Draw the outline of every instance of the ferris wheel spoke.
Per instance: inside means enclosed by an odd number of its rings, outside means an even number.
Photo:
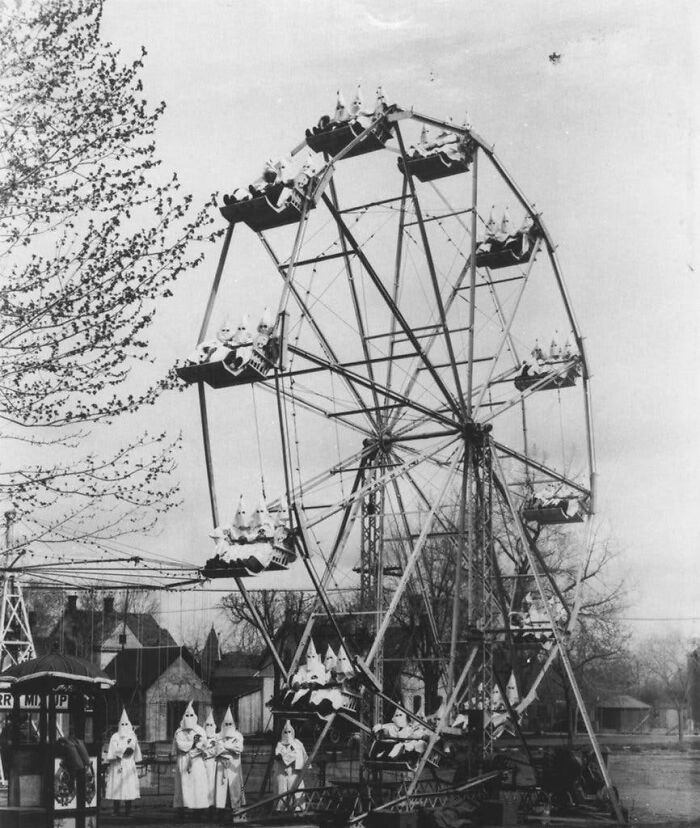
[[[338,365],[339,361],[327,337],[321,330],[305,301],[291,280],[285,267],[280,262],[266,238],[260,234],[261,241],[272,260],[276,268],[300,310],[303,318],[309,325],[327,357],[329,364]],[[366,408],[364,400],[353,383],[344,375],[343,380],[360,408]],[[366,410],[364,415],[367,419],[371,428],[376,430],[377,424],[375,419]],[[292,351],[292,345],[287,349]]]
[[[437,309],[451,367],[458,401],[464,415],[464,400],[451,335],[449,329],[445,307],[443,302],[434,262],[425,226],[423,220],[423,216],[412,175],[409,166],[402,134],[397,122],[395,130],[406,173],[405,177],[408,182],[413,206],[421,237],[426,262],[433,290],[433,296]]]
[[[554,593],[560,602],[565,611],[570,615],[568,604],[554,575],[544,559],[537,545],[535,540],[526,529],[524,534],[531,552]],[[534,579],[534,574],[532,573],[529,556],[525,556],[520,559],[518,567],[518,576],[522,578],[529,576]],[[496,488],[501,495],[503,502],[508,512],[508,503],[500,490],[500,482],[496,479]],[[511,515],[511,520],[514,526],[516,521],[520,521],[520,517]],[[508,555],[512,560],[512,556]]]
[[[448,664],[443,652],[442,644],[433,609],[431,597],[428,590],[427,581],[423,570],[422,561],[418,560],[416,567],[416,573],[419,590],[423,603],[433,639],[440,662],[440,668],[443,674],[443,679],[446,680],[448,671]],[[405,539],[401,538],[399,543],[403,553],[402,558],[402,567],[406,566],[410,549],[409,540],[411,533],[404,500],[397,480],[392,480],[391,484],[396,502],[396,509],[391,509],[399,532],[403,532]]]
[[[489,287],[489,291],[501,325],[505,330],[506,326],[506,316],[493,279],[491,275],[491,270],[487,267],[481,267],[480,271],[485,284]],[[456,216],[456,221],[471,237],[472,231],[460,217],[452,204],[448,200],[434,182],[431,182],[431,187],[452,214]],[[508,345],[514,360],[514,367],[520,367],[520,362],[515,343],[511,334],[508,332]],[[470,265],[470,258],[465,257],[464,274]],[[455,285],[455,293],[461,289],[461,284]]]
[[[449,542],[454,545],[454,538],[450,536],[457,530],[457,525],[443,512],[437,515],[436,519],[438,523],[445,532]],[[414,475],[407,471],[406,478],[414,491],[424,505],[429,509],[431,504],[420,485],[415,479]]]
[[[506,329],[506,316],[494,281],[489,268],[482,268],[482,276],[484,283],[489,288],[489,292],[502,328]],[[508,330],[507,339],[507,343],[513,359],[513,367],[516,368],[520,367],[520,360],[518,354],[517,348],[511,333]],[[534,256],[532,261],[534,262]]]
[[[349,470],[353,464],[358,463],[362,464],[363,459],[369,451],[368,447],[363,447],[363,449],[348,456],[341,460],[334,466],[301,482],[296,486],[290,489],[286,496],[292,503],[317,490],[324,485],[336,475]],[[282,506],[282,500],[278,498],[269,502],[269,508],[275,511],[279,510]]]
[[[367,664],[371,665],[382,645],[385,636],[402,596],[411,577],[427,540],[437,513],[441,508],[465,452],[464,444],[461,444],[456,450],[441,490],[434,502],[408,559],[400,580],[395,589],[390,603],[385,613],[366,660]]]
[[[540,472],[546,475],[553,480],[564,484],[574,489],[586,497],[590,497],[591,493],[589,489],[581,485],[565,475],[546,465],[494,439],[493,446],[500,452],[510,457],[519,461],[527,467]]]
[[[494,454],[495,478],[513,516],[533,574],[539,596],[543,604],[558,651],[559,657],[567,677],[569,685],[576,699],[599,768],[620,823],[624,823],[619,803],[589,715],[579,688],[564,642],[563,633],[559,628],[545,590],[541,572],[532,555],[532,550],[528,541],[526,531],[512,502],[497,454]]]
[[[302,357],[312,364],[323,367],[332,372],[340,375],[359,386],[371,389],[398,403],[403,407],[408,407],[428,416],[432,419],[436,419],[448,425],[454,425],[454,421],[441,414],[415,402],[407,399],[376,382],[370,380],[336,362],[333,362],[311,353],[294,345],[289,345],[289,351]],[[367,403],[361,400],[359,411],[345,412],[346,416],[360,413],[368,408]],[[340,416],[337,412],[331,416]]]
[[[449,438],[447,441],[428,451],[418,453],[409,460],[404,461],[400,466],[375,476],[361,487],[354,495],[343,498],[315,519],[306,523],[309,529],[341,511],[346,507],[348,503],[360,500],[370,493],[388,485],[392,479],[403,476],[409,470],[425,461],[430,452],[443,450],[455,442],[455,438]]]
[[[485,395],[490,385],[495,370],[505,345],[511,340],[510,334],[512,326],[518,311],[524,293],[528,284],[537,253],[541,244],[541,239],[538,238],[535,244],[532,256],[529,262],[517,296],[509,317],[507,321],[504,320],[504,329],[495,354],[494,354],[486,380],[483,382],[480,393],[473,408],[473,416],[476,418],[480,410]]]
[[[392,295],[392,299],[395,305],[398,305],[401,273],[403,258],[404,227],[406,214],[407,190],[407,182],[405,176],[402,183],[402,188],[398,226],[394,267],[394,277]],[[395,354],[395,340],[397,321],[393,313],[390,319],[389,342],[389,360],[387,364],[385,387],[392,388],[392,376],[393,358]]]
[[[459,291],[469,271],[469,260],[460,270],[454,285],[450,287],[443,301],[445,313],[449,313],[459,293]],[[401,393],[407,398],[409,398],[419,378],[421,371],[425,369],[425,366],[418,363],[411,374],[408,378]],[[433,346],[439,339],[439,334],[436,332],[429,336],[424,349],[425,354],[429,356]],[[393,420],[389,424],[392,429],[402,414],[400,410],[395,413]]]
[[[258,384],[258,387],[270,394],[274,395],[278,394],[284,398],[292,401],[297,405],[318,416],[327,419],[333,416],[333,411],[322,407],[308,400],[295,390],[281,387],[282,385],[277,389],[267,381]],[[373,433],[370,429],[364,428],[356,423],[348,422],[344,422],[345,427],[366,436]]]
[[[432,364],[411,327],[379,276],[372,266],[364,252],[357,242],[347,226],[343,218],[334,206],[329,198],[324,194],[322,198],[326,206],[337,223],[340,231],[356,254],[364,269],[367,274],[419,357],[431,375],[436,385],[455,414],[459,414],[458,404],[444,382],[437,370]]]
[[[369,379],[372,384],[371,391],[374,404],[374,409],[377,413],[376,422],[380,421],[379,411],[380,405],[376,387],[374,385],[374,365],[370,357],[366,329],[360,307],[356,283],[346,240],[342,233],[339,233],[339,240],[344,257],[344,264],[348,285],[350,291],[357,329]],[[331,178],[329,184],[330,197],[335,209],[339,209],[337,193],[334,179]]]
[[[499,410],[484,418],[481,422],[487,423],[496,418],[511,408],[520,404],[522,399],[526,399],[545,388],[548,381],[564,376],[576,366],[576,359],[563,360],[559,367],[550,371],[537,380],[535,383],[509,400],[503,402],[503,406]],[[509,369],[506,373],[490,381],[491,386],[515,379],[515,372]]]

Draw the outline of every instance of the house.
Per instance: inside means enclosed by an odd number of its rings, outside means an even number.
[[[115,696],[109,711],[109,719],[116,721],[121,707],[125,707],[133,724],[140,727],[139,736],[144,742],[166,742],[171,740],[180,722],[188,702],[192,701],[202,721],[212,703],[212,693],[202,677],[201,664],[186,647],[176,647],[145,647],[125,648],[117,653],[105,667],[105,672],[115,680]]]
[[[632,732],[646,732],[651,728],[652,710],[651,706],[628,695],[620,694],[599,702],[596,707],[596,717],[599,731]]]
[[[69,595],[62,613],[46,636],[34,640],[39,654],[55,650],[92,661],[104,668],[117,652],[123,648],[146,647],[176,647],[177,643],[167,629],[160,626],[151,612],[116,612],[113,596],[106,596],[101,604],[78,607],[76,595]]]
[[[177,647],[177,643],[168,630],[159,625],[151,613],[143,613],[127,612],[117,618],[105,612],[104,637],[100,647],[100,665],[103,669],[114,657],[120,650],[146,647],[153,648],[164,648]]]
[[[271,713],[268,704],[274,693],[274,670],[270,660],[260,665],[260,657],[234,652],[223,656],[211,679],[213,705],[216,717],[224,715],[226,707],[230,705],[237,725],[243,734],[261,733],[273,728]]]
[[[99,665],[117,682],[108,700],[108,723],[117,724],[122,705],[126,708],[141,740],[145,742],[170,741],[189,701],[193,701],[201,717],[205,717],[212,698],[202,666],[191,651],[178,645],[168,630],[160,625],[151,612],[117,612],[113,596],[106,596],[101,605],[93,602],[79,608],[76,595],[69,595],[61,616],[45,637],[37,641],[37,649],[41,652],[56,648],[61,652],[87,659]]]
[[[213,713],[218,724],[223,718],[227,709],[230,705],[235,720],[242,733],[247,734],[259,733],[272,728],[272,722],[267,704],[274,692],[274,672],[271,661],[262,659],[259,655],[236,651],[222,655],[218,635],[212,626],[204,645],[201,657],[202,675],[211,689]]]
[[[212,627],[202,652],[202,665],[208,665],[203,674],[212,690],[212,704],[216,721],[220,720],[229,704],[240,731],[247,735],[265,732],[273,728],[273,717],[268,703],[274,695],[280,677],[275,675],[275,667],[271,658],[238,651],[221,655],[218,637]],[[392,658],[385,667],[385,681],[410,709],[417,712],[425,709],[425,685],[418,666],[405,656],[401,649],[405,644],[402,631],[392,628],[387,637],[386,651],[392,654],[400,654],[401,658]],[[322,657],[329,645],[336,649],[339,645],[336,628],[318,620],[313,629],[313,640]],[[360,645],[367,649],[371,639],[358,625],[356,616],[343,619],[342,624],[355,646]],[[287,664],[291,661],[298,641],[302,636],[305,625],[299,624],[287,637],[282,656]],[[387,705],[386,715],[390,717],[394,707]]]

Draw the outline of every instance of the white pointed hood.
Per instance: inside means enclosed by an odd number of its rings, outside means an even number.
[[[490,211],[488,220],[485,226],[487,236],[492,236],[496,233],[497,227],[493,214],[494,206],[492,206]]]
[[[247,528],[250,524],[247,508],[242,494],[241,493],[239,500],[233,523],[236,528]]]
[[[354,675],[354,669],[352,664],[344,647],[342,644],[338,652],[338,656],[336,666],[336,672],[340,675],[347,677]]]
[[[180,727],[187,730],[193,729],[198,723],[198,719],[193,707],[192,703],[190,700],[181,720]]]
[[[345,101],[341,91],[339,89],[337,92],[337,98],[335,111],[334,116],[335,121],[342,121],[347,119],[347,111]]]
[[[376,93],[375,111],[376,115],[383,111],[386,105],[386,96],[382,85],[378,85]]]
[[[288,745],[292,743],[295,739],[295,733],[294,729],[289,720],[287,720],[284,725],[281,735],[281,740],[282,744]]]
[[[267,508],[263,494],[261,493],[260,498],[253,514],[251,522],[251,528],[257,529],[262,528],[271,534],[273,530],[273,525],[272,520]]]
[[[324,659],[324,666],[328,672],[335,669],[337,663],[338,657],[333,649],[329,643]]]
[[[206,719],[205,720],[203,726],[204,731],[208,738],[212,738],[216,735],[216,724],[214,719],[212,710],[210,709]]]
[[[358,85],[350,109],[352,115],[357,116],[360,112],[362,108],[362,98],[361,87],[362,86]]]
[[[273,318],[269,307],[267,305],[264,309],[257,326],[257,332],[269,335],[272,331],[273,323]]]
[[[236,734],[237,730],[230,706],[226,710],[225,716],[222,722],[221,731],[222,736],[227,737],[231,737]]]
[[[225,317],[222,322],[217,333],[217,340],[222,343],[230,340],[234,333],[234,329],[229,317]]]
[[[515,708],[518,704],[520,700],[520,697],[518,689],[517,682],[514,672],[512,671],[506,688],[506,697],[511,707]]]
[[[134,735],[133,728],[126,711],[124,707],[118,725],[118,732],[120,736],[127,737]]]
[[[492,710],[499,710],[505,706],[503,696],[498,685],[494,685],[491,695],[491,706]]]
[[[322,666],[321,660],[316,649],[312,638],[310,638],[305,657],[307,670],[315,669],[320,665]]]
[[[396,708],[392,717],[392,723],[396,725],[399,728],[403,728],[408,725],[408,721],[406,713],[402,709]]]
[[[501,232],[505,235],[510,235],[511,231],[511,223],[510,214],[508,208],[506,207],[503,214],[501,221]]]

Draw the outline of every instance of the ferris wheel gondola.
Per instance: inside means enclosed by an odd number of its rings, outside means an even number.
[[[577,585],[563,587],[539,545],[550,525],[585,525],[592,511],[595,467],[586,354],[550,236],[542,220],[485,141],[470,129],[381,102],[371,114],[339,108],[306,134],[306,145],[322,155],[307,159],[289,185],[295,192],[294,217],[258,219],[258,198],[274,211],[287,181],[270,177],[252,188],[252,198],[228,197],[221,213],[231,224],[242,220],[258,234],[272,279],[282,277],[272,353],[250,351],[231,381],[230,363],[239,359],[238,343],[216,361],[207,354],[177,368],[180,378],[199,387],[214,523],[218,525],[210,423],[203,382],[215,389],[248,383],[267,392],[278,420],[284,497],[269,506],[289,516],[291,548],[282,568],[301,566],[307,573],[335,640],[349,656],[360,693],[375,700],[372,722],[349,716],[362,730],[375,724],[392,698],[383,656],[399,613],[407,605],[418,607],[432,638],[438,677],[425,707],[441,692],[444,704],[433,720],[392,699],[407,720],[405,733],[390,746],[373,742],[366,754],[366,765],[411,772],[404,805],[442,754],[444,738],[460,715],[473,724],[484,757],[492,756],[505,725],[521,736],[520,724],[555,653],[561,658],[574,691],[578,694],[564,644],[576,614],[569,600]],[[330,580],[349,577],[353,569],[359,574],[357,609],[369,619],[370,644],[358,646],[341,622],[327,594]],[[267,640],[285,679],[278,706],[329,701],[323,681],[294,688],[294,673],[314,630],[311,618],[290,666]],[[246,596],[241,578],[275,571],[275,565],[254,566],[230,550],[220,550],[209,572],[214,577],[233,576]],[[438,619],[429,583],[440,563],[452,573],[445,617]],[[542,357],[537,341],[557,331],[574,343]],[[202,330],[201,355],[224,264],[222,255]],[[520,644],[540,651],[528,671],[514,654]],[[512,231],[506,206],[515,202],[524,213],[520,229]],[[506,211],[498,228],[481,206],[499,203]],[[600,755],[598,759],[614,812],[621,814]],[[398,146],[398,177],[386,145],[394,137]],[[553,484],[566,493],[552,498],[537,493]],[[353,691],[341,682],[332,685],[337,700]],[[510,676],[520,698],[507,701]],[[426,135],[429,128],[441,130],[434,142]],[[591,724],[582,710],[597,755]]]

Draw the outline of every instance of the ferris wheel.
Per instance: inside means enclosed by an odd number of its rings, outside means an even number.
[[[319,120],[285,158],[268,162],[259,180],[225,198],[221,213],[229,224],[195,351],[177,370],[181,379],[198,386],[216,549],[203,571],[204,578],[232,578],[247,600],[250,583],[304,570],[318,596],[291,665],[267,642],[286,683],[278,703],[281,712],[339,716],[372,739],[364,760],[369,768],[402,774],[409,798],[438,764],[445,735],[467,734],[490,757],[504,732],[518,733],[545,674],[558,657],[578,699],[616,815],[619,808],[566,654],[566,641],[575,623],[580,572],[563,574],[548,553],[547,537],[584,553],[594,502],[595,462],[588,369],[583,338],[574,315],[552,239],[538,213],[484,139],[472,129],[386,103],[381,93],[374,108],[366,111],[358,99]],[[408,601],[427,629],[438,668],[432,692],[425,688],[418,710],[392,694],[384,675],[385,648]],[[239,309],[261,314],[257,332],[223,319],[220,296],[228,257],[236,269],[234,230],[258,235],[261,256],[238,279],[250,278],[277,307]],[[227,476],[236,465],[236,447],[255,442],[266,479],[255,515],[240,502],[234,515],[220,513],[216,488],[218,447],[227,444]],[[348,632],[330,594],[349,585],[357,591],[355,611],[364,616],[369,638],[363,647]],[[326,668],[303,675],[303,661],[314,648],[314,622],[321,614],[335,639]],[[226,414],[241,408],[249,393],[256,413],[248,434],[232,438]],[[406,737],[385,739],[379,726],[389,700],[404,714]],[[449,571],[449,589],[437,597],[430,587],[435,569]],[[272,497],[272,478],[285,495]]]

